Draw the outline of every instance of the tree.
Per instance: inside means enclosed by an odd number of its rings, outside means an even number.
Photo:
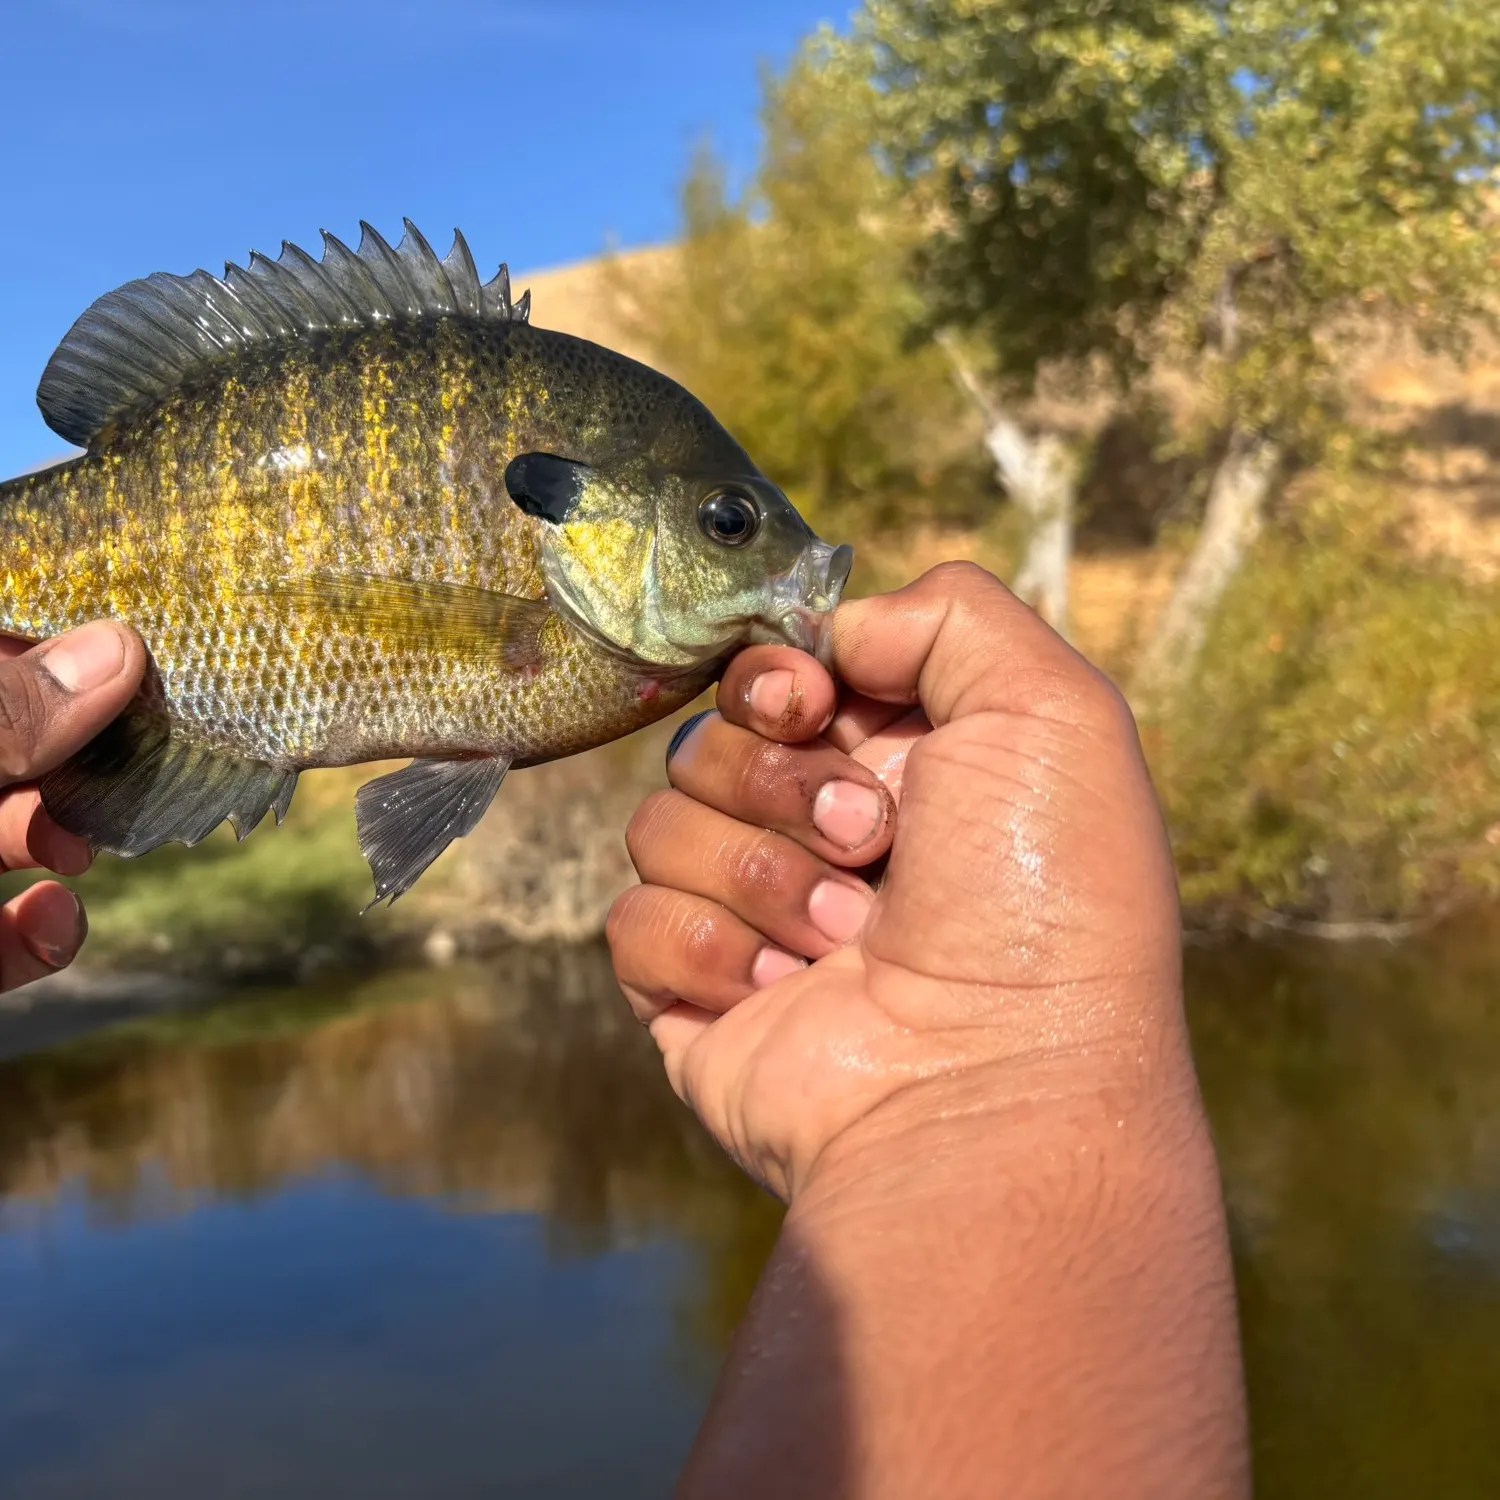
[[[988,0],[867,0],[845,56],[875,84],[874,135],[886,161],[922,205],[927,231],[917,257],[932,323],[945,331],[962,381],[985,409],[986,441],[1003,483],[1032,520],[1032,543],[1016,581],[1023,594],[1040,597],[1053,624],[1066,628],[1066,574],[1079,456],[1057,432],[1027,432],[1015,409],[1045,366],[1062,366],[1125,383],[1142,368],[1159,313],[1195,252],[1212,204],[1212,175],[1205,133],[1225,71],[1223,34],[1210,6],[1154,0]],[[962,350],[977,350],[984,372]]]
[[[657,360],[704,399],[766,469],[820,525],[863,529],[909,511],[914,497],[926,496],[935,507],[954,466],[961,408],[940,352],[917,336],[923,308],[908,271],[920,227],[891,177],[881,170],[868,144],[866,84],[841,72],[823,47],[813,44],[781,79],[765,80],[763,160],[748,191],[732,200],[715,159],[701,155],[684,191],[685,233],[678,252],[662,275],[643,284],[620,275],[616,289]]]
[[[1196,661],[1212,614],[1259,531],[1277,472],[1316,456],[1342,429],[1349,347],[1376,318],[1426,342],[1460,349],[1475,323],[1492,315],[1497,266],[1489,202],[1500,154],[1495,108],[1500,96],[1500,17],[1489,0],[1236,0],[1220,9],[1231,71],[1209,134],[1214,171],[1212,207],[1166,317],[1166,356],[1197,355],[1229,437],[1199,535],[1142,665],[1138,687],[1147,700],[1162,698],[1183,685]]]
[[[995,416],[1015,423],[1008,404],[1048,363],[1100,368],[1127,385],[1152,359],[1189,360],[1211,385],[1225,456],[1211,486],[1202,530],[1142,668],[1147,696],[1170,692],[1191,670],[1208,621],[1258,531],[1278,472],[1314,454],[1338,427],[1343,356],[1357,319],[1377,314],[1430,340],[1453,339],[1491,304],[1496,259],[1484,232],[1485,192],[1497,165],[1495,100],[1500,99],[1500,18],[1487,0],[865,0],[849,51],[876,85],[876,143],[924,207],[927,230],[918,256],[932,319],[975,340],[990,362]],[[1068,500],[1060,477],[1047,504],[1062,527]],[[1000,427],[991,425],[991,450],[1018,451]]]

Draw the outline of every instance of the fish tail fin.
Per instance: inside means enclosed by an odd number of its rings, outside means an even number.
[[[295,790],[298,773],[174,739],[165,718],[143,706],[126,712],[77,754],[41,778],[39,788],[44,808],[57,824],[100,850],[125,857],[136,857],[169,842],[195,845],[227,819],[241,840],[273,809],[278,823],[284,818]]]

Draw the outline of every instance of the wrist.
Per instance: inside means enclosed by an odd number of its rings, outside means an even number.
[[[971,1197],[991,1182],[1061,1163],[1068,1154],[1124,1145],[1169,1157],[1207,1131],[1179,1001],[1175,994],[1149,1029],[1086,1046],[1045,1049],[967,1065],[899,1086],[829,1141],[794,1186],[790,1203],[801,1214],[844,1208],[861,1200],[931,1202],[950,1195]]]
[[[997,1471],[1015,1475],[1018,1492],[1248,1495],[1233,1282],[1216,1165],[1187,1050],[1167,1046],[1150,1066],[1110,1069],[1057,1055],[1010,1069],[993,1065],[912,1085],[839,1136],[806,1175],[725,1377],[730,1406],[758,1390],[780,1425],[859,1432],[869,1495],[991,1494]],[[761,1477],[764,1424],[752,1443],[705,1455],[706,1493],[772,1493]],[[831,1493],[826,1474],[797,1493]]]

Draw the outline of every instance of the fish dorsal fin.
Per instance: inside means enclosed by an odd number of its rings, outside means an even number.
[[[513,301],[505,265],[490,282],[482,284],[465,240],[456,230],[451,251],[441,261],[409,219],[402,240],[394,249],[366,222],[357,253],[323,230],[324,254],[320,261],[286,241],[277,260],[252,252],[247,269],[228,262],[222,279],[200,269],[185,277],[160,272],[128,283],[97,300],[72,326],[46,367],[36,395],[45,421],[64,440],[86,447],[108,426],[133,412],[149,408],[206,371],[250,352],[329,330],[454,317],[496,322],[526,322],[529,315],[529,293]]]

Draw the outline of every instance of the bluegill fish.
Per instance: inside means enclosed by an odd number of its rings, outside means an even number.
[[[380,898],[397,896],[484,814],[508,769],[568,755],[627,734],[689,702],[747,640],[782,641],[812,649],[846,579],[853,553],[822,542],[703,404],[661,373],[589,342],[529,325],[529,296],[512,300],[506,268],[483,284],[461,234],[441,261],[411,223],[396,249],[366,225],[357,253],[326,233],[321,261],[287,243],[277,261],[253,254],[247,269],[145,277],[101,298],[75,323],[45,370],[37,398],[50,427],[87,451],[81,458],[0,485],[0,631],[37,639],[104,616],[135,626],[151,651],[149,681],[126,715],[40,784],[48,814],[99,849],[131,857],[170,841],[197,843],[227,818],[242,839],[270,810],[283,817],[301,770],[403,756],[413,764],[366,784],[355,798],[359,837]]]

